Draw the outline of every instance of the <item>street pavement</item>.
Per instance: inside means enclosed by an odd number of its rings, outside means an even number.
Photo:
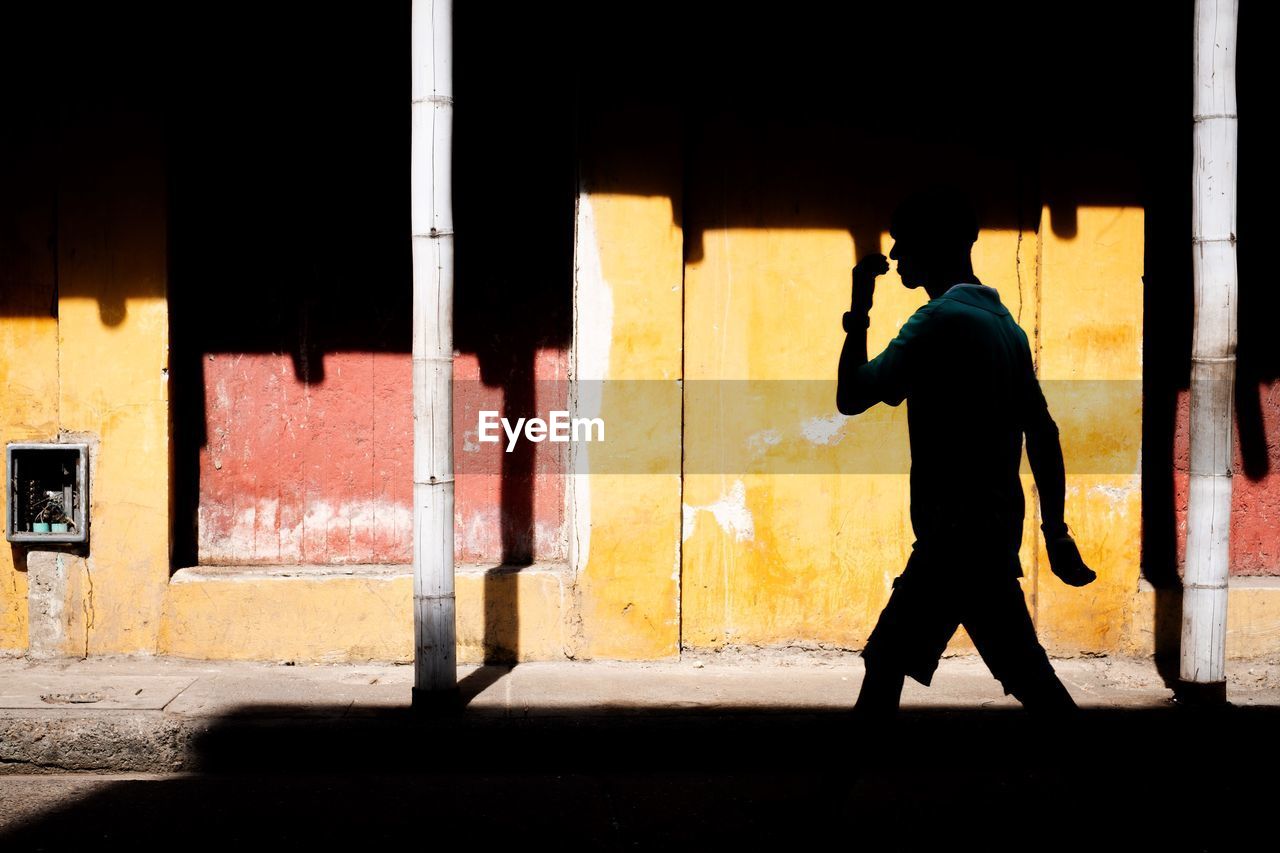
[[[1054,665],[1083,710],[1075,720],[1054,723],[1029,718],[974,657],[945,658],[930,688],[907,681],[901,717],[893,725],[859,726],[849,714],[863,672],[857,656],[708,655],[667,663],[568,662],[461,668],[458,710],[425,716],[411,711],[412,667],[389,665],[304,666],[121,658],[57,661],[0,660],[0,850],[157,849],[189,844],[364,849],[373,844],[464,844],[484,849],[544,842],[566,849],[924,849],[966,844],[982,849],[1110,849],[1235,850],[1273,844],[1280,735],[1280,665],[1232,661],[1225,709],[1180,708],[1150,661],[1107,658],[1056,660]],[[1186,806],[1196,790],[1208,796],[1205,810]]]

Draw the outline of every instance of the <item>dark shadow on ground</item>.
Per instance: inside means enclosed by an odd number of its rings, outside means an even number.
[[[486,663],[459,680],[457,686],[459,697],[463,706],[469,705],[476,697],[505,676],[509,674],[515,663],[507,665]],[[486,608],[490,599],[489,590],[486,588]],[[486,627],[486,640],[493,636]]]
[[[949,709],[906,711],[894,730],[858,731],[844,713],[797,708],[704,710],[603,708],[562,714],[468,712],[452,718],[423,719],[405,711],[357,711],[249,706],[218,721],[196,737],[195,775],[156,781],[124,781],[0,836],[5,850],[60,849],[83,845],[141,850],[198,842],[199,846],[290,844],[332,849],[370,849],[374,843],[435,844],[460,832],[468,846],[554,844],[559,849],[805,849],[822,844],[848,849],[1105,849],[1236,850],[1271,837],[1268,812],[1276,793],[1275,783],[1241,770],[1270,767],[1280,757],[1279,710],[1235,706],[1211,716],[1179,708],[1087,711],[1069,727],[1045,728],[1018,710]],[[1204,821],[1187,819],[1185,790],[1212,783],[1215,811]]]

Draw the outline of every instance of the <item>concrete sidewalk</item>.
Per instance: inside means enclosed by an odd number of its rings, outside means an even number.
[[[94,658],[56,661],[0,660],[0,773],[79,772],[175,772],[202,766],[198,751],[210,732],[236,723],[341,726],[371,721],[408,722],[413,667],[381,664],[318,666],[141,658]],[[860,659],[852,655],[824,659],[739,655],[698,657],[667,663],[564,662],[523,664],[515,667],[461,667],[458,674],[465,709],[458,719],[477,724],[555,716],[599,719],[675,715],[833,715],[851,709],[863,673]],[[1171,695],[1150,661],[1113,658],[1055,660],[1059,674],[1083,709],[1134,710],[1169,708]],[[953,709],[1016,710],[1019,703],[1005,694],[977,657],[944,658],[930,689],[908,680],[903,699],[904,712]],[[1280,664],[1237,663],[1230,666],[1229,701],[1235,706],[1280,706]]]

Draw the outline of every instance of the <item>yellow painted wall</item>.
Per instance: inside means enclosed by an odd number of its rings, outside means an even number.
[[[677,143],[678,115],[660,111],[625,115],[619,122],[602,121],[594,130],[592,158],[583,164],[575,253],[575,315],[573,377],[580,380],[579,412],[603,418],[609,432],[605,449],[582,444],[592,476],[578,476],[570,487],[572,505],[571,561],[576,574],[575,655],[592,658],[659,658],[679,654],[680,495],[682,256],[682,231],[676,220],[682,175]],[[655,188],[652,196],[616,193],[615,188],[632,186],[638,179]],[[620,468],[589,462],[592,452],[627,459]]]
[[[70,654],[155,651],[161,599],[168,576],[168,455],[166,256],[166,195],[161,127],[141,112],[87,110],[68,119],[57,169],[49,168],[22,222],[29,227],[27,277],[8,286],[0,321],[0,438],[6,441],[72,438],[90,443],[90,556],[69,553],[62,652]],[[26,551],[9,547],[0,566],[0,649],[26,647],[26,585],[21,570]],[[26,288],[28,306],[13,290]]]
[[[1277,643],[1280,639],[1280,583],[1274,578],[1242,578],[1232,579],[1228,593],[1226,655],[1228,659],[1247,660],[1275,660],[1277,656]],[[1158,628],[1156,622],[1157,592],[1145,581],[1131,598],[1127,611],[1129,617],[1119,645],[1109,651],[1115,653],[1146,657],[1154,655],[1157,649],[1157,630],[1166,635],[1161,638],[1166,648],[1180,636],[1180,619],[1175,618],[1168,627]],[[1178,596],[1172,595],[1173,603],[1178,604]]]
[[[687,269],[687,331],[686,464],[692,466],[685,482],[684,637],[690,647],[791,644],[861,648],[911,550],[905,408],[881,407],[850,420],[834,411],[834,374],[844,336],[838,321],[848,302],[849,270],[855,255],[891,248],[887,233],[876,246],[857,252],[847,231],[777,230],[713,232],[705,240],[704,257]],[[1018,306],[1017,232],[987,232],[974,251],[975,264],[1011,307]],[[923,300],[921,293],[905,290],[893,272],[879,283],[869,340],[871,353],[879,352]],[[735,476],[734,465],[756,465],[763,473]],[[709,456],[727,450],[731,459],[720,467]]]
[[[198,570],[180,571],[167,589],[158,647],[159,653],[199,659],[284,660],[299,662],[336,662],[358,660],[413,661],[412,576],[402,570],[378,574],[300,573],[293,576],[261,571],[225,572]],[[517,660],[552,660],[565,658],[569,644],[567,612],[570,584],[565,567],[495,573],[464,567],[456,574],[458,662],[475,665],[489,659],[507,660],[512,638],[518,640]]]
[[[907,509],[906,479],[892,474],[748,474],[743,463],[756,460],[755,446],[783,472],[812,453],[816,470],[839,471],[842,445],[862,444],[861,432],[871,436],[906,427],[900,412],[883,412],[870,422],[846,423],[834,410],[834,383],[804,383],[795,380],[831,378],[843,338],[838,322],[848,300],[848,279],[853,249],[850,234],[836,231],[731,229],[706,232],[701,259],[686,268],[687,366],[685,528],[683,579],[684,643],[691,648],[821,641],[851,648],[862,645],[895,572],[905,559],[911,538],[899,535]],[[881,346],[889,324],[910,315],[910,302],[885,289],[876,310],[893,319],[875,326],[872,346]]]
[[[57,371],[41,368],[57,364],[57,323],[46,312],[46,316],[0,316],[0,442],[47,440],[57,433]],[[19,651],[27,648],[27,580],[25,551],[5,546],[0,553],[0,651]],[[38,287],[32,289],[44,296],[52,293],[51,288]],[[7,490],[0,500],[8,513]]]
[[[1039,327],[1039,374],[1060,432],[1068,468],[1066,519],[1087,563],[1098,573],[1098,581],[1078,590],[1063,585],[1048,572],[1042,544],[1037,579],[1038,627],[1045,646],[1060,653],[1112,651],[1130,641],[1123,635],[1140,577],[1141,513],[1139,454],[1141,435],[1143,209],[1118,206],[1078,208],[1073,229],[1053,222],[1054,212],[1045,211],[1047,227],[1042,228]]]
[[[871,251],[889,252],[891,237],[865,220],[887,222],[892,209],[872,181],[861,194],[855,177],[843,220],[804,213],[805,191],[778,180],[755,199],[737,194],[732,172],[695,210],[711,211],[689,226],[700,230],[700,248],[686,267],[685,541],[683,563],[683,639],[688,648],[715,648],[737,645],[863,646],[909,553],[911,541],[905,408],[878,407],[849,420],[834,411],[834,378],[843,335],[839,323],[849,299],[849,270],[856,259]],[[967,154],[941,151],[942,173],[966,176],[997,224],[984,228],[972,254],[976,273],[994,287],[1034,344],[1051,410],[1060,424],[1069,473],[1067,519],[1101,580],[1083,591],[1065,587],[1047,570],[1032,479],[1024,475],[1028,509],[1022,552],[1023,587],[1047,648],[1061,654],[1121,648],[1138,581],[1143,227],[1142,209],[1118,206],[1075,210],[1070,229],[1053,227],[1046,207],[1039,227],[1009,211],[1021,189],[1012,165],[964,161]],[[892,270],[878,285],[867,347],[874,357],[927,296],[903,288]],[[716,141],[729,163],[740,143],[728,133]],[[973,650],[962,629],[949,648],[953,653]],[[852,232],[878,242],[857,247]]]
[[[168,585],[158,645],[160,653],[198,659],[287,660],[298,662],[332,662],[348,660],[411,660],[413,655],[412,576],[377,577],[327,576],[322,578],[268,577],[260,573],[241,577],[180,579]]]
[[[3,217],[0,221],[0,443],[48,439],[57,432],[57,325],[53,313],[56,269],[50,231],[54,218],[53,167],[47,135],[36,132],[26,145],[0,145],[0,201],[3,205]],[[28,579],[24,551],[6,546],[0,550],[0,652],[25,650],[28,641],[27,612]],[[7,489],[0,497],[7,518]]]

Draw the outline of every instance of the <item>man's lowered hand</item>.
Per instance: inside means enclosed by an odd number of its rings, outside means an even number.
[[[1054,574],[1067,584],[1076,587],[1084,586],[1096,579],[1096,573],[1085,564],[1072,537],[1068,534],[1064,533],[1059,536],[1046,539],[1046,546],[1051,568]]]

